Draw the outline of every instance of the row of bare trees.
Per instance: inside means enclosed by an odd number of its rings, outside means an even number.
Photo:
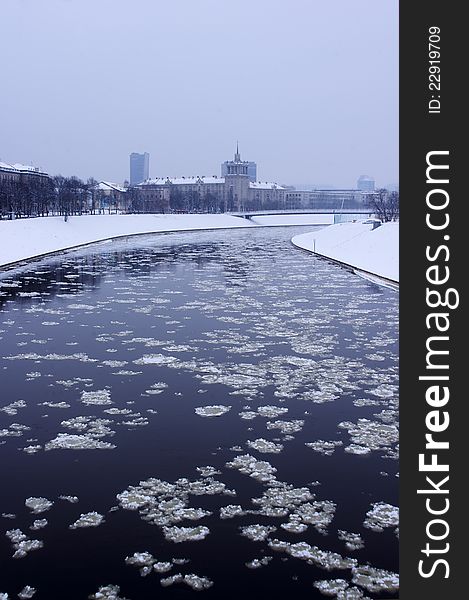
[[[383,188],[378,190],[369,198],[368,207],[372,209],[378,219],[384,222],[394,221],[399,219],[399,193],[395,191],[389,191]]]
[[[105,207],[109,210],[116,209],[117,203],[105,197],[103,192],[96,188],[98,182],[93,178],[89,178],[86,182],[74,176],[68,177],[58,175],[53,177],[30,176],[15,180],[0,180],[0,217],[9,219],[25,217],[57,215],[64,216],[103,212]]]

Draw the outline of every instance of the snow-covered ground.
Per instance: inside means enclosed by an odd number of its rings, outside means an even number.
[[[256,226],[248,220],[224,214],[148,214],[146,215],[88,215],[70,217],[66,223],[63,217],[53,217],[20,219],[9,221],[0,221],[0,266],[45,254],[115,237],[138,234],[182,230],[212,229]]]
[[[159,232],[282,225],[331,225],[310,233],[295,236],[292,241],[296,246],[313,251],[376,275],[399,282],[398,263],[398,223],[387,223],[372,231],[372,225],[361,223],[345,223],[332,225],[333,215],[309,215],[305,214],[261,216],[251,220],[224,214],[151,214],[147,215],[91,215],[70,217],[66,223],[62,217],[36,218],[0,221],[0,266],[6,265],[49,253],[122,236]]]
[[[330,225],[334,223],[334,214],[280,214],[278,215],[262,215],[251,218],[252,222],[260,225],[267,226],[294,225]]]
[[[292,240],[293,244],[304,249],[312,251],[375,275],[399,282],[399,223],[385,223],[372,231],[372,224],[360,223],[343,223],[324,228],[320,230],[295,236]]]

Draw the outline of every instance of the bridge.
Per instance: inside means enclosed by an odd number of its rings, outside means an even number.
[[[334,208],[336,209],[328,208],[291,209],[273,210],[245,211],[241,211],[226,213],[228,214],[250,220],[255,217],[281,215],[295,215],[334,214],[334,223],[348,220],[372,217],[374,213],[370,208],[361,207],[359,208]]]

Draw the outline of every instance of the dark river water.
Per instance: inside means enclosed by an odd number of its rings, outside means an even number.
[[[203,598],[396,598],[398,471],[397,453],[398,397],[398,297],[395,291],[373,284],[336,265],[293,247],[290,238],[310,228],[283,227],[145,236],[100,245],[40,261],[0,276],[0,441],[1,467],[0,598],[32,597],[36,600],[191,598],[201,590]]]

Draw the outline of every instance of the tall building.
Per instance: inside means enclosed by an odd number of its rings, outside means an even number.
[[[361,175],[358,180],[357,183],[357,189],[361,191],[366,191],[371,192],[375,190],[375,180],[370,177],[365,175]]]
[[[143,154],[135,153],[130,153],[130,185],[133,186],[143,182],[149,178],[149,153],[145,152]]]
[[[230,174],[247,174],[249,181],[253,182],[257,182],[257,164],[252,161],[242,161],[243,169],[240,169],[236,162],[241,163],[238,145],[237,146],[237,150],[234,161],[225,161],[221,166],[221,176],[224,177]]]

